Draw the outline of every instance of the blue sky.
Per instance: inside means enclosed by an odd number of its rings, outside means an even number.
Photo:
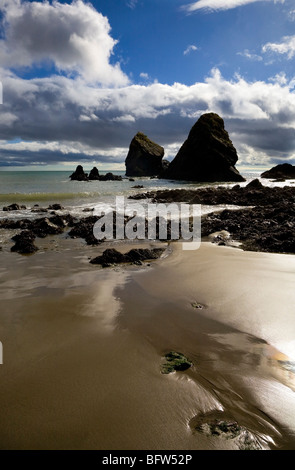
[[[262,169],[287,161],[295,165],[295,73],[294,68],[295,46],[295,0],[200,0],[193,2],[182,0],[140,0],[50,1],[0,0],[1,19],[0,40],[0,78],[3,88],[3,103],[0,107],[0,168],[70,168],[81,162],[87,169],[94,165],[102,169],[123,169],[130,142],[136,132],[141,131],[165,148],[165,158],[173,158],[199,116],[206,112],[216,112],[221,116],[239,155],[238,167]]]

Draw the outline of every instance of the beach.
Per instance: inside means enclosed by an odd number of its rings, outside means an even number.
[[[183,251],[181,242],[166,243],[163,258],[138,266],[118,266],[107,268],[91,265],[88,260],[106,247],[81,246],[78,240],[67,240],[62,251],[46,241],[48,247],[31,256],[23,256],[3,250],[1,254],[1,340],[3,347],[3,363],[0,367],[0,408],[1,418],[0,449],[12,449],[183,450],[294,449],[295,416],[294,373],[295,347],[294,293],[295,259],[293,255],[249,252],[204,241],[198,251]],[[200,417],[206,422],[215,417],[236,422],[242,431],[235,436],[210,434],[207,428],[196,424]],[[186,371],[163,374],[160,367],[168,351],[179,351],[190,359],[192,366]],[[131,245],[125,243],[117,249],[128,251]],[[158,246],[157,242],[143,245]]]

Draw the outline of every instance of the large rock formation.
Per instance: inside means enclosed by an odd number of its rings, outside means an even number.
[[[162,159],[164,155],[164,148],[150,140],[147,136],[140,132],[138,132],[131,142],[128,154],[125,161],[126,169],[126,176],[157,176],[162,173],[163,169]]]
[[[181,180],[201,182],[230,181],[240,182],[245,180],[234,166],[238,159],[237,152],[230,139],[228,133],[225,129],[223,119],[215,113],[208,113],[201,116],[192,128],[187,139],[182,146],[174,159],[164,173],[163,177],[167,179]]]
[[[261,178],[278,179],[295,179],[295,167],[290,164],[286,163],[282,164],[280,164],[274,167],[269,170],[264,172],[261,174]]]

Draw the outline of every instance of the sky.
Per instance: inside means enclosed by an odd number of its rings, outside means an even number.
[[[95,165],[99,169],[122,170],[131,140],[139,130],[165,149],[165,159],[173,159],[194,124],[202,114],[214,111],[224,119],[226,129],[239,155],[237,168],[262,170],[284,162],[295,164],[295,0],[92,0],[56,1],[0,0],[0,169],[73,169],[78,163],[89,169]]]

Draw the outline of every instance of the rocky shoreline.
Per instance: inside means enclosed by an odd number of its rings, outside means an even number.
[[[236,185],[231,188],[220,187],[216,188],[211,187],[192,190],[181,189],[150,192],[129,196],[132,200],[147,199],[155,203],[181,203],[213,205],[237,205],[237,210],[212,211],[212,213],[202,217],[202,237],[207,237],[211,234],[217,233],[216,237],[213,237],[213,241],[222,245],[231,244],[233,239],[241,243],[241,248],[251,251],[258,251],[295,254],[295,188],[291,186],[279,187],[271,187],[263,186],[257,178],[244,187]],[[219,233],[225,231],[226,237]],[[245,206],[242,210],[239,206]]]
[[[182,203],[212,205],[237,205],[237,210],[214,210],[210,213],[202,217],[202,239],[209,237],[215,243],[223,245],[232,245],[233,240],[237,241],[244,250],[295,254],[295,188],[291,186],[279,187],[267,187],[262,185],[259,180],[254,180],[244,187],[236,185],[231,188],[225,187],[208,187],[191,190],[183,189],[154,191],[128,196],[134,200],[148,200],[154,203]],[[100,245],[105,240],[98,240],[93,233],[93,227],[100,217],[93,215],[77,218],[69,213],[58,203],[47,208],[36,207],[26,210],[36,213],[36,219],[26,218],[19,219],[7,218],[0,220],[0,229],[13,230],[20,230],[12,235],[12,241],[16,243],[11,247],[11,251],[16,251],[22,254],[34,254],[38,249],[36,238],[44,238],[50,235],[62,235],[68,238],[81,238],[88,245],[93,246]],[[155,240],[166,241],[171,241],[171,225],[167,223],[167,236],[160,236],[160,226],[163,221],[157,217]],[[24,210],[24,206],[14,204],[2,209],[6,211],[12,211]],[[147,239],[148,220],[143,218],[144,233]],[[116,214],[114,214],[113,230],[115,235],[116,225]],[[125,217],[124,223],[132,222],[132,217]],[[38,217],[37,213],[48,212],[42,217]]]

